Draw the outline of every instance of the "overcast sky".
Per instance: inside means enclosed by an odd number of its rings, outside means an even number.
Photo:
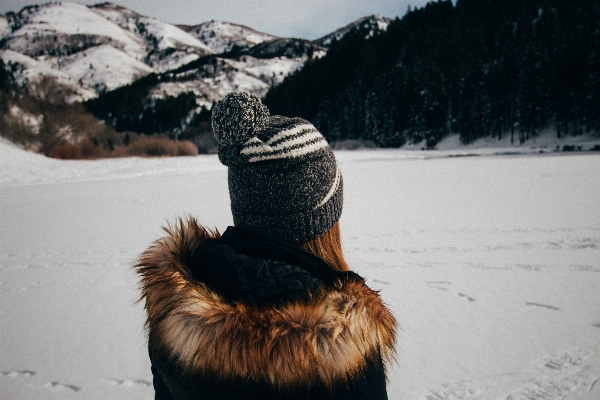
[[[194,25],[211,20],[224,21],[246,25],[259,31],[277,36],[310,39],[316,39],[362,17],[374,14],[378,14],[392,18],[401,17],[406,13],[408,6],[423,7],[429,0],[118,0],[113,3],[129,8],[143,15],[150,16],[169,23]],[[27,5],[47,3],[47,0],[34,1],[22,0],[1,0],[0,5],[0,13],[11,11],[17,12]],[[90,5],[102,2],[102,0],[81,0],[77,3]]]

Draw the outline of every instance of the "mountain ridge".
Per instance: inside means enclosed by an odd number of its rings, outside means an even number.
[[[368,32],[367,36],[372,36],[376,30],[386,30],[389,25],[393,20],[392,18],[385,17],[378,14],[373,14],[359,19],[333,32],[315,40],[312,42],[316,43],[326,49],[328,49],[332,43],[338,41],[348,34],[364,30]]]
[[[221,68],[204,66],[191,82],[178,74],[179,85],[160,84],[152,93],[151,97],[176,96],[186,91],[194,91],[199,106],[209,107],[227,92],[234,90],[247,90],[261,97],[290,73],[301,68],[307,59],[324,55],[330,43],[371,20],[373,25],[386,25],[384,17],[365,17],[315,41],[277,37],[240,24],[213,20],[194,25],[174,25],[138,13],[125,7],[107,2],[89,6],[68,2],[55,2],[28,6],[17,12],[9,12],[0,16],[0,56],[12,81],[24,88],[32,87],[41,77],[48,76],[69,89],[69,102],[90,100],[115,89],[126,86],[151,73],[165,74],[208,56],[214,56]]]

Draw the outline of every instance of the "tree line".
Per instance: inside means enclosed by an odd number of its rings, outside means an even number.
[[[448,0],[429,3],[421,9],[409,10],[402,19],[395,19],[385,31],[370,36],[365,32],[349,35],[332,45],[325,57],[309,60],[303,68],[266,93],[265,102],[273,113],[307,118],[331,141],[350,139],[368,140],[384,147],[398,147],[408,142],[419,143],[425,141],[430,148],[450,133],[458,133],[465,144],[482,137],[502,138],[509,134],[512,142],[524,142],[545,129],[553,129],[558,136],[600,132],[600,2],[584,0],[457,0],[455,4]]]

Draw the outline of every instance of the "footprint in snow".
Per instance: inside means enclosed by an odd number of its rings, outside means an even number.
[[[12,378],[28,378],[33,376],[37,373],[36,372],[28,370],[13,370],[15,371],[1,372],[0,371],[0,376],[2,376]]]
[[[431,288],[432,288],[443,291],[449,291],[449,290],[448,286],[452,285],[452,282],[446,281],[427,281],[426,284]],[[462,298],[468,301],[469,302],[474,302],[477,300],[476,299],[461,292],[456,292],[457,295]]]
[[[557,307],[540,303],[528,302],[526,302],[526,306],[531,306],[544,308],[556,311],[560,311],[561,309]]]
[[[386,281],[376,279],[372,279],[372,281],[378,283],[388,285],[392,284],[391,283]]]
[[[449,289],[445,286],[447,285],[451,285],[452,283],[453,282],[445,281],[428,281],[427,280],[426,285],[430,287],[439,290],[446,291]]]
[[[470,302],[474,302],[477,301],[473,298],[464,294],[459,292],[458,295],[459,296]]]
[[[145,380],[137,379],[110,379],[104,380],[109,383],[109,384],[113,386],[126,387],[128,388],[133,387],[151,387],[153,383]]]
[[[45,384],[44,387],[50,389],[50,391],[54,392],[67,391],[78,392],[82,390],[82,388],[74,385],[67,384],[63,384],[59,382],[54,381]]]

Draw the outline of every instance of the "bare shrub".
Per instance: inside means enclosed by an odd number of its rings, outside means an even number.
[[[5,113],[7,114],[0,116],[0,135],[6,138],[12,142],[21,145],[23,148],[36,151],[40,146],[38,137],[32,126],[29,126],[20,116],[16,116],[9,113]]]
[[[177,156],[197,156],[198,154],[198,148],[190,141],[178,141],[177,143],[176,141],[177,151]]]
[[[116,147],[111,154],[112,156],[118,158],[131,156],[130,155],[128,152],[128,147],[122,146],[118,147]]]
[[[134,156],[160,157],[171,156],[177,156],[177,148],[176,143],[167,138],[158,138],[140,138],[128,147],[128,154]]]
[[[134,132],[119,133],[112,127],[100,121],[86,110],[82,103],[67,103],[64,99],[66,89],[58,83],[56,79],[47,77],[40,80],[30,93],[24,91],[11,93],[0,92],[0,134],[24,148],[42,153],[53,158],[70,159],[94,159],[112,157],[137,156],[148,157],[181,156],[197,156],[198,150],[192,141],[186,140],[175,142],[164,136],[142,137]]]
[[[42,76],[41,78],[32,80],[27,88],[27,89],[31,96],[46,103],[60,105],[65,104],[67,99],[75,94],[74,90],[60,83],[56,77],[52,76]]]
[[[50,151],[49,156],[53,158],[62,159],[83,159],[83,154],[81,146],[77,144],[69,144],[65,143],[67,144],[62,144],[54,146]]]
[[[128,146],[140,138],[140,136],[138,133],[131,131],[126,131],[122,133],[122,142],[124,146]]]
[[[176,142],[164,137],[139,137],[132,143],[129,146],[117,148],[113,151],[113,156],[118,157],[126,156],[155,157],[189,156],[198,156],[198,150],[194,144],[190,141],[180,141]]]
[[[123,135],[119,134],[111,127],[103,123],[86,111],[84,106],[79,103],[69,103],[64,100],[69,93],[69,89],[60,84],[55,78],[45,77],[29,88],[29,92],[23,91],[5,95],[4,105],[0,109],[0,126],[2,135],[26,148],[34,149],[50,157],[54,147],[66,144],[77,145],[82,144],[83,157],[87,157],[85,146],[90,157],[100,157],[99,153],[105,153],[98,149],[91,151],[90,144],[103,149],[111,150],[115,147],[123,144]],[[57,149],[53,154],[63,156],[68,146]],[[90,142],[83,146],[86,141]]]
[[[111,157],[111,153],[109,150],[102,147],[97,144],[94,144],[91,140],[87,139],[81,143],[82,155],[84,159],[97,159]]]

